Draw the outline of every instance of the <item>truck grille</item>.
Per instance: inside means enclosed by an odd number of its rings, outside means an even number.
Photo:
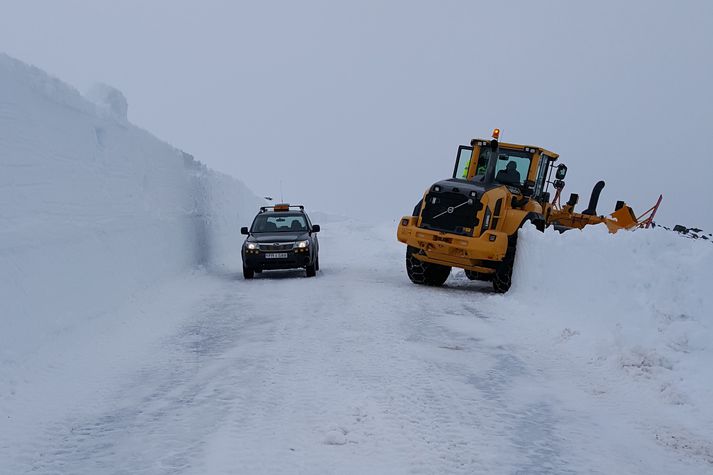
[[[478,197],[470,198],[460,193],[448,192],[437,193],[431,192],[426,196],[426,203],[421,214],[421,227],[441,231],[464,235],[471,235],[473,229],[478,225],[477,213],[482,207]],[[470,232],[465,229],[470,227]]]
[[[288,243],[259,243],[259,251],[285,251],[293,249],[294,243],[290,242]]]

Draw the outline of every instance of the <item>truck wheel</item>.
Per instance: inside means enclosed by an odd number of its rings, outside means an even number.
[[[313,265],[308,265],[306,268],[306,277],[314,277],[316,274],[316,268],[315,264],[311,264]]]
[[[319,269],[319,257],[317,256],[315,260],[315,270],[318,271],[319,271],[320,267]]]
[[[436,264],[424,262],[418,259],[413,255],[418,249],[408,246],[406,256],[406,265],[407,273],[411,281],[416,284],[431,286],[442,286],[450,275],[451,267],[444,266]]]
[[[245,279],[253,279],[254,275],[254,269],[244,266],[243,267],[243,275]]]
[[[493,288],[496,293],[505,293],[511,288],[514,261],[516,250],[517,238],[517,234],[509,239],[509,243],[505,258],[503,260],[497,267],[493,276]]]

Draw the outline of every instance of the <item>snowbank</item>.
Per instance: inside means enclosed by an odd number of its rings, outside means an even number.
[[[121,305],[135,292],[197,265],[234,265],[238,261],[239,225],[248,221],[260,201],[240,182],[210,170],[190,156],[127,122],[127,102],[122,93],[105,85],[92,89],[92,102],[67,85],[41,71],[4,55],[0,55],[0,288],[0,362],[12,363],[59,333]]]
[[[659,229],[609,234],[600,226],[578,231],[571,231],[561,235],[553,231],[542,234],[533,229],[523,229],[519,240],[512,290],[498,303],[510,307],[528,328],[539,327],[555,341],[564,342],[565,357],[572,357],[650,382],[665,402],[675,404],[692,404],[703,410],[713,398],[713,386],[708,377],[713,366],[713,248],[708,241],[684,239],[674,233]],[[713,416],[707,408],[706,416]]]

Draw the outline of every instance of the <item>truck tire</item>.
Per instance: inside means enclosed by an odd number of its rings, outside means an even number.
[[[421,285],[434,286],[442,286],[450,275],[451,267],[430,263],[424,262],[418,259],[413,254],[417,253],[417,249],[409,246],[406,253],[406,267],[408,276],[413,283]]]
[[[306,266],[306,277],[315,277],[316,275],[316,267],[314,263],[313,264]]]
[[[243,275],[245,279],[253,279],[255,271],[254,270],[254,269],[244,266],[243,267]]]

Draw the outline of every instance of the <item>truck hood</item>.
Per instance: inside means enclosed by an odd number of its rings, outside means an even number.
[[[290,242],[294,242],[300,240],[305,240],[309,238],[309,233],[300,231],[294,233],[290,232],[268,233],[255,233],[248,236],[247,240],[248,242],[267,243]]]

